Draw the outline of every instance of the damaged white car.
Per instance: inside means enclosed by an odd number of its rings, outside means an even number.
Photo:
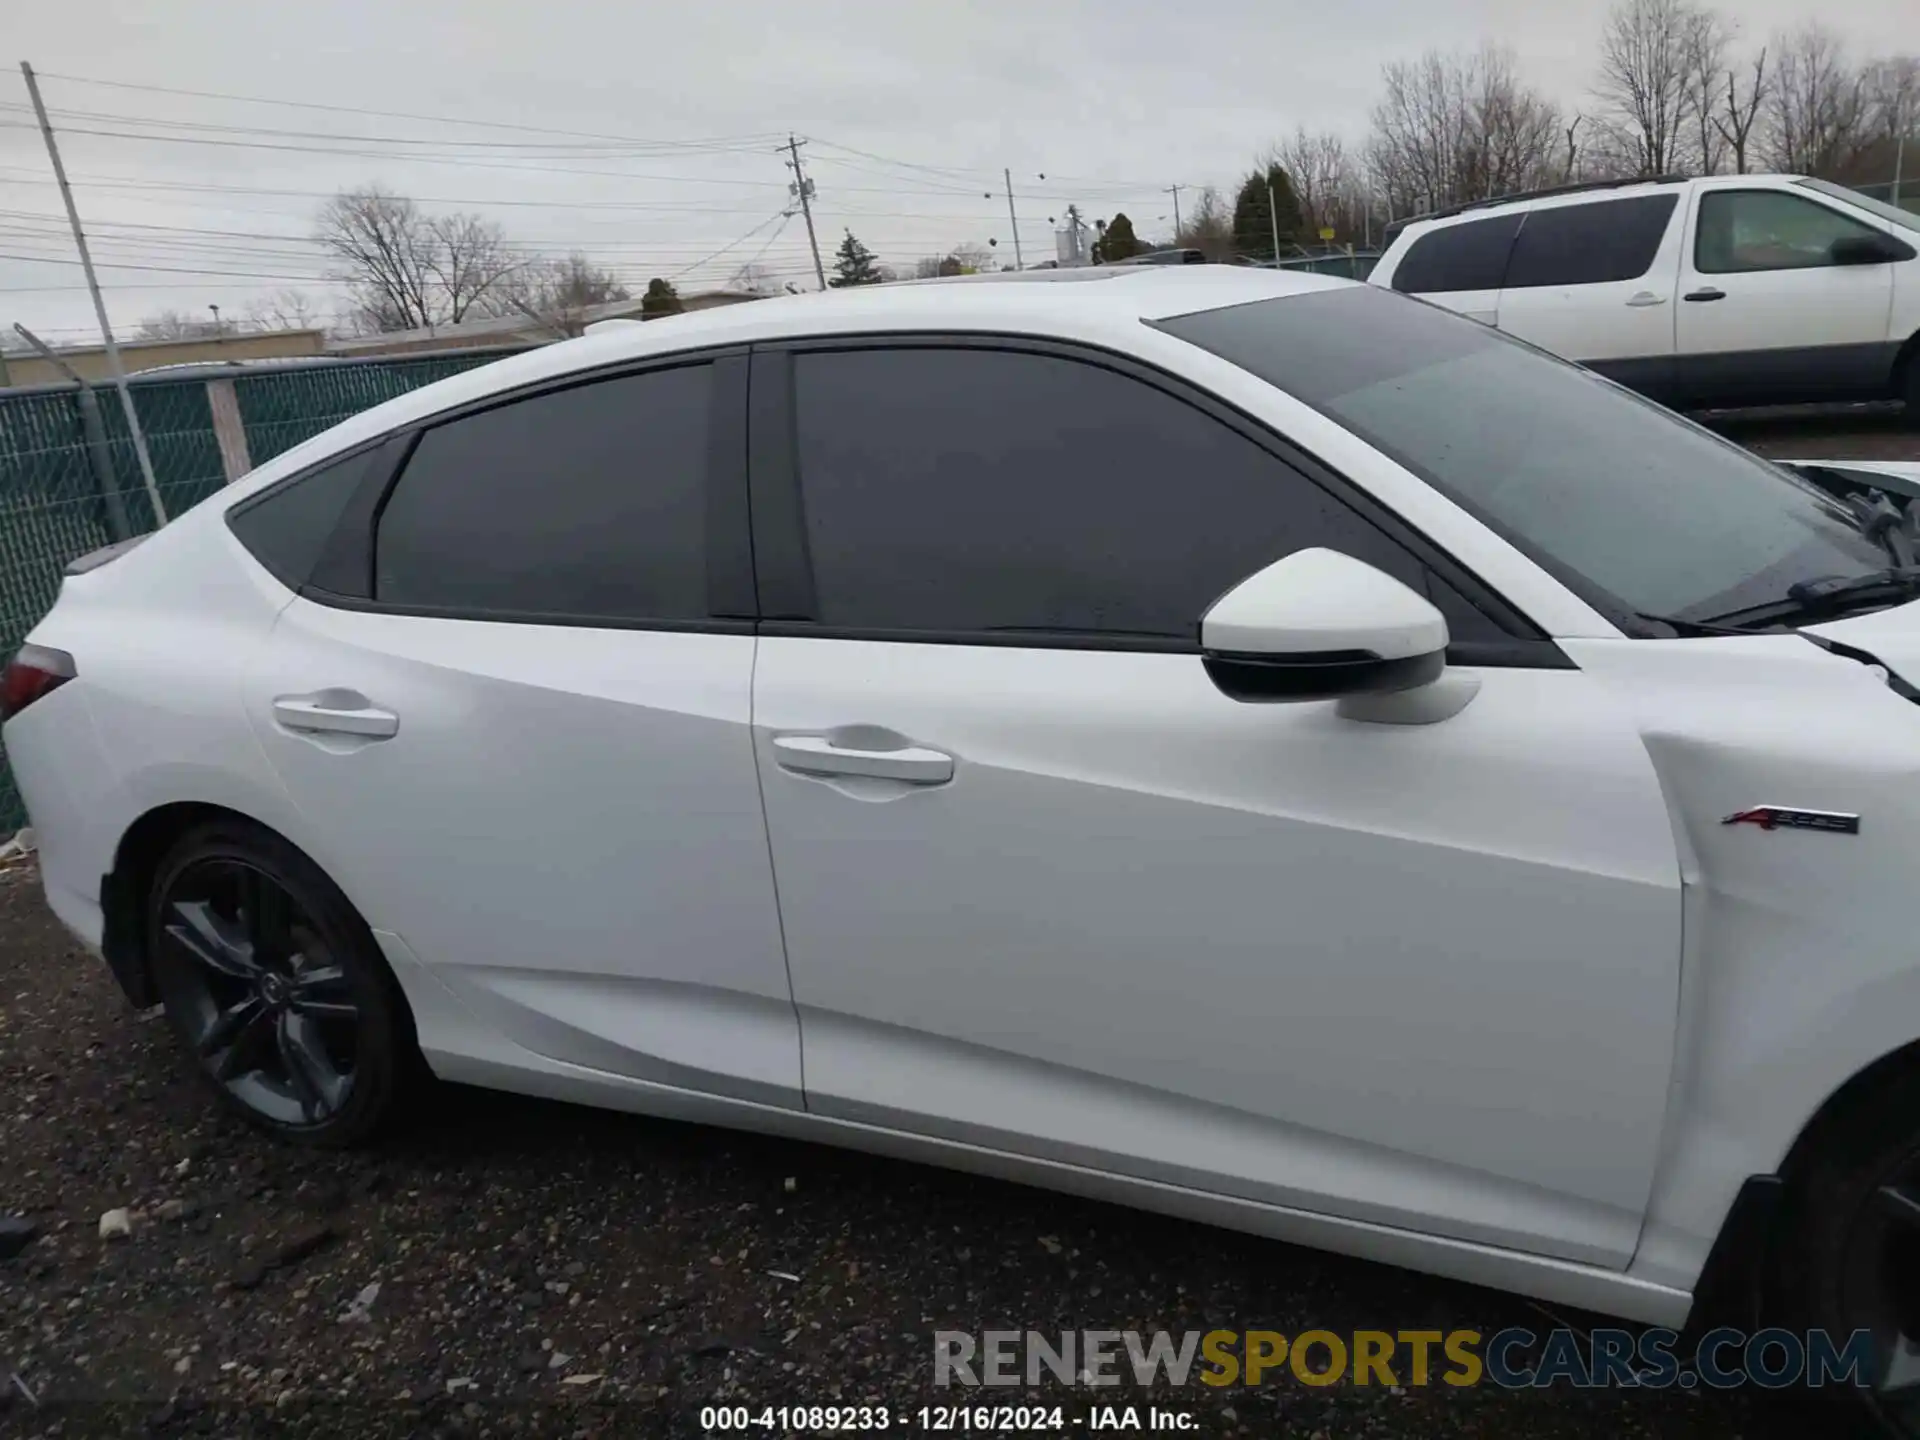
[[[1920,1334],[1920,957],[1907,901],[1920,857],[1920,466],[1775,466],[1495,330],[1384,290],[1310,276],[1174,266],[798,297],[607,330],[452,378],[366,413],[280,457],[139,545],[80,564],[7,673],[5,742],[39,834],[48,900],[142,1005],[161,1000],[221,1097],[287,1139],[348,1144],[391,1117],[420,1068],[457,1081],[812,1138],[1002,1174],[1670,1325],[1731,1276],[1795,1326],[1874,1336],[1873,1413],[1915,1431],[1907,1354]]]

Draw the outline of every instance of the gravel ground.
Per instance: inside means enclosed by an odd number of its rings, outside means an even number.
[[[0,1216],[23,1216],[39,1233],[0,1269],[0,1432],[27,1435],[696,1435],[702,1405],[889,1404],[899,1411],[957,1398],[931,1387],[935,1329],[1361,1329],[1550,1327],[1552,1319],[1514,1297],[1040,1191],[815,1147],[445,1087],[408,1131],[363,1155],[312,1154],[266,1142],[216,1109],[164,1023],[131,1012],[101,964],[79,951],[45,909],[30,868],[0,871]],[[1661,1393],[1304,1387],[1290,1382],[1252,1390],[1194,1387],[1154,1397],[1210,1435],[1726,1439],[1774,1433],[1777,1401],[1676,1390]],[[1776,417],[1713,417],[1768,454],[1920,457],[1920,438],[1889,418],[1848,425]],[[1088,1391],[1041,1390],[990,1397],[1063,1404],[1070,1422],[1091,1409]],[[99,1219],[113,1208],[133,1211],[130,1238],[102,1240]]]

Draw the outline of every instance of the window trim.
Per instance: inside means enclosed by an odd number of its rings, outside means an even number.
[[[308,583],[296,591],[303,598],[339,610],[495,623],[683,633],[753,634],[755,626],[747,492],[748,456],[740,439],[747,431],[749,347],[736,343],[632,358],[539,379],[452,406],[324,459],[299,474],[386,444],[396,449],[390,465],[373,467],[326,543],[313,574],[335,578],[364,564],[364,595]],[[571,389],[695,365],[712,365],[714,385],[706,481],[707,616],[672,619],[636,619],[586,614],[485,610],[470,607],[410,605],[379,601],[372,592],[379,520],[421,436],[429,430],[500,407]],[[300,477],[292,476],[242,503],[247,506]]]
[[[1704,210],[1711,199],[1747,195],[1768,195],[1802,203],[1848,222],[1859,230],[1870,233],[1885,234],[1859,217],[1849,214],[1817,197],[1820,193],[1791,188],[1759,185],[1704,188],[1699,192],[1692,219],[1693,235],[1688,260],[1692,273],[1705,276],[1788,274],[1846,268],[1827,262],[1811,265],[1755,267],[1709,270],[1700,264],[1700,251],[1704,236]]]
[[[984,331],[861,332],[766,340],[753,345],[754,378],[749,440],[753,547],[762,607],[760,634],[773,636],[1073,650],[1200,654],[1199,639],[1059,631],[927,630],[821,624],[807,543],[799,469],[793,356],[805,353],[902,349],[976,349],[1048,356],[1093,366],[1150,386],[1227,426],[1345,506],[1449,585],[1509,636],[1498,642],[1455,642],[1447,652],[1452,663],[1492,668],[1576,669],[1559,645],[1487,583],[1368,493],[1265,423],[1178,375],[1130,355],[1085,342]]]

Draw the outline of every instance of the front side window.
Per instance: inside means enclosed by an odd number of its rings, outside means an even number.
[[[1639,279],[1649,271],[1677,206],[1677,194],[1664,194],[1578,203],[1529,211],[1514,243],[1504,282],[1506,289],[1584,285]]]
[[[1414,240],[1393,273],[1392,288],[1405,293],[1417,294],[1496,290],[1502,286],[1510,252],[1521,225],[1522,215],[1516,214],[1444,225]]]
[[[1908,231],[1920,234],[1920,213],[1894,205],[1863,193],[1822,179],[1809,177],[1795,182],[1799,186],[1825,194],[1863,209]]]
[[[1840,239],[1879,236],[1881,232],[1815,201],[1779,190],[1716,190],[1701,194],[1695,246],[1695,270],[1705,275],[1824,267],[1834,264],[1831,247]]]
[[[705,500],[712,366],[698,364],[591,383],[512,402],[436,426],[422,435],[380,516],[375,547],[375,599],[382,603],[486,617],[625,622],[696,620],[708,615],[705,591]]]
[[[1194,643],[1202,613],[1231,586],[1296,549],[1318,545],[1341,549],[1421,587],[1426,582],[1417,559],[1337,498],[1227,424],[1153,385],[1091,363],[1010,349],[926,347],[802,352],[794,357],[799,475],[820,624],[883,631],[1124,637]]]
[[[1377,289],[1359,288],[1273,299],[1162,320],[1158,327],[1241,366],[1330,417],[1450,497],[1603,610],[1702,620],[1778,600],[1797,580],[1866,574],[1887,566],[1887,556],[1827,493],[1643,400],[1479,323]]]

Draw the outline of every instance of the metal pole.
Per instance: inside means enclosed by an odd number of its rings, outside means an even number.
[[[1892,181],[1890,203],[1896,208],[1900,208],[1903,179],[1903,167],[1906,138],[1906,125],[1902,122],[1896,146],[1894,172]]]
[[[76,385],[76,396],[89,463],[106,510],[109,529],[116,541],[131,538],[134,533],[122,499],[102,418],[91,385],[23,324],[16,322],[14,328],[45,359]]]
[[[1280,256],[1280,247],[1277,217],[1277,202],[1273,185],[1270,179],[1267,186],[1270,205],[1270,221],[1272,229],[1274,262],[1277,266]]]
[[[95,308],[109,366],[157,524],[164,525],[169,518],[159,492],[155,474],[99,286],[74,199],[32,68],[23,60],[21,68],[72,228],[85,279]]]
[[[1183,187],[1177,183],[1169,187],[1173,202],[1175,225],[1176,223],[1175,238],[1177,243],[1182,228],[1179,204],[1179,192]]]
[[[1024,265],[1020,242],[1009,168],[1003,168],[1011,227],[1016,259],[1016,270],[1024,270]]]
[[[797,139],[790,133],[789,145],[795,177],[795,185],[801,204],[817,279],[821,290],[828,288],[818,246],[814,223],[810,208],[810,188],[801,165]]]

